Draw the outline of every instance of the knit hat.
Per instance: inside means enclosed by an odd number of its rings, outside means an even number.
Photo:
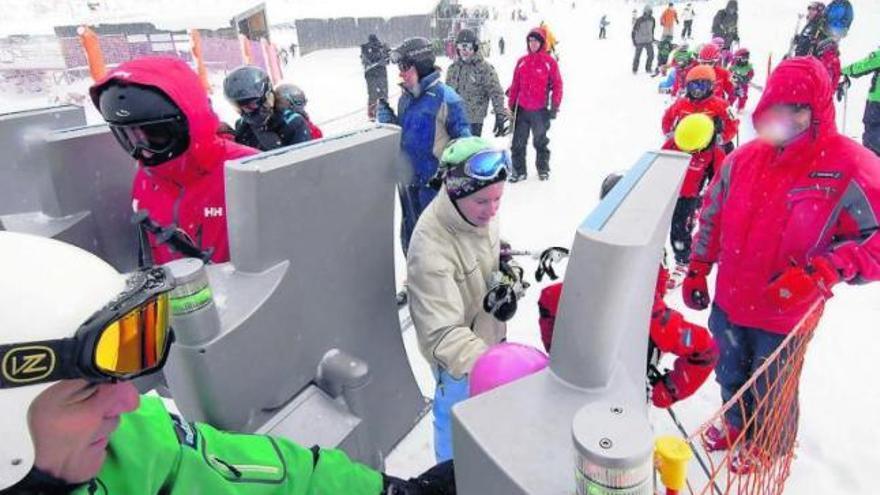
[[[467,161],[477,154],[483,152],[497,152],[499,162],[509,161],[504,152],[495,149],[489,141],[479,137],[467,137],[451,141],[444,150],[441,160],[441,172],[444,176],[444,181],[449,197],[454,201],[471,195],[493,184],[507,180],[507,168],[506,163],[499,163],[500,170],[493,177],[485,179],[476,178],[466,172]]]

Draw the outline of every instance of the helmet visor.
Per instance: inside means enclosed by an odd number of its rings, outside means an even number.
[[[703,99],[711,95],[713,88],[713,83],[708,80],[694,80],[687,83],[686,90],[688,97],[695,99]]]
[[[185,125],[179,118],[172,118],[162,119],[140,124],[130,125],[124,125],[110,124],[111,130],[118,141],[128,153],[134,155],[136,151],[145,151],[152,154],[162,154],[167,153],[175,147],[179,136],[187,131]]]

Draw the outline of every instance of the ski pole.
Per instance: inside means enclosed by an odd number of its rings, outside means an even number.
[[[847,117],[848,103],[848,91],[849,87],[848,86],[844,88],[843,111],[843,116],[842,133],[846,136]]]
[[[711,481],[715,493],[721,495],[722,493],[720,489],[710,473],[709,469],[705,462],[690,439],[690,436],[682,424],[679,420],[671,407],[670,406],[667,410],[672,420],[685,439],[707,478],[707,479]]]

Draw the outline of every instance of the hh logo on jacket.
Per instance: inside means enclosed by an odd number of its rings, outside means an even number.
[[[224,207],[204,207],[204,217],[207,218],[219,217],[223,217],[224,213]]]

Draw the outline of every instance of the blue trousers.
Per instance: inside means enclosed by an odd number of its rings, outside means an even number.
[[[442,369],[437,374],[437,382],[433,404],[434,426],[434,436],[435,456],[438,463],[448,460],[453,457],[451,408],[457,403],[467,399],[469,395],[469,385],[467,376],[458,381]]]
[[[437,191],[425,185],[417,184],[398,184],[398,190],[402,208],[401,239],[402,249],[405,256],[407,254],[409,243],[419,217],[422,213],[436,196]]]
[[[716,380],[720,386],[722,398],[725,403],[746,383],[753,374],[781,344],[786,336],[755,328],[739,326],[730,322],[725,312],[714,304],[709,319],[709,328],[718,344],[720,355],[716,368]],[[756,411],[756,407],[760,399],[766,397],[769,402],[758,414],[754,424],[761,425],[768,411],[776,412],[773,398],[774,388],[768,396],[768,391],[781,373],[785,373],[789,369],[787,362],[790,356],[784,351],[780,356],[780,362],[769,367],[765,376],[759,377],[742,398],[743,407],[733,406],[724,414],[727,423],[741,429]],[[793,442],[797,423],[797,399],[795,398],[795,407],[789,416],[789,425],[784,430],[780,443]]]

